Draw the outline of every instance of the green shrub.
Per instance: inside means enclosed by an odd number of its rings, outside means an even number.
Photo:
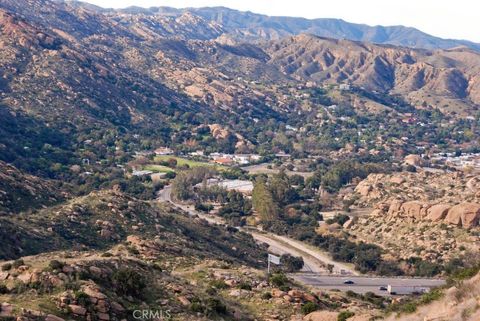
[[[318,310],[318,305],[312,302],[308,302],[304,304],[303,304],[301,308],[301,312],[305,315],[313,312],[317,310]]]
[[[64,263],[57,260],[51,260],[49,263],[49,267],[53,270],[61,270],[63,268],[64,264]]]
[[[217,294],[218,293],[217,288],[211,287],[209,288],[207,288],[205,292],[209,295],[211,295],[212,296]]]
[[[7,294],[9,292],[7,287],[5,285],[1,284],[0,285],[0,294]]]
[[[272,297],[271,293],[269,292],[264,292],[261,296],[262,299],[267,300],[271,299]]]
[[[91,303],[89,295],[88,295],[82,291],[78,291],[74,293],[75,298],[77,301],[79,305],[84,306],[84,307],[89,305]]]
[[[249,283],[245,282],[241,282],[238,286],[238,288],[245,290],[251,291],[252,289],[251,285]]]
[[[269,282],[275,286],[279,287],[282,286],[286,285],[288,282],[288,278],[282,273],[277,273],[272,275],[271,275],[269,279]]]
[[[199,302],[192,302],[190,305],[190,310],[193,312],[199,313],[203,313],[205,309],[203,305]]]
[[[216,314],[226,314],[227,312],[227,308],[225,304],[218,299],[216,298],[208,298],[206,301],[206,313],[207,315]]]
[[[127,249],[127,251],[131,254],[135,255],[139,255],[140,253],[137,248],[136,248],[132,246],[128,246]]]
[[[14,267],[12,268],[17,268],[23,265],[25,265],[24,261],[22,260],[24,259],[18,259],[14,261],[12,265]]]
[[[112,278],[113,285],[116,292],[121,295],[129,295],[135,297],[140,297],[147,284],[145,278],[141,274],[134,270],[130,268],[123,268],[113,273]]]
[[[341,311],[337,317],[337,320],[340,321],[345,321],[349,318],[355,315],[354,314],[354,313],[350,311],[342,311],[342,313]]]
[[[228,288],[228,285],[222,280],[213,280],[209,283],[211,287],[218,289],[224,289]]]
[[[279,287],[280,290],[284,292],[287,292],[291,290],[291,289],[292,288],[287,285],[283,285]]]
[[[282,267],[288,272],[294,272],[298,271],[302,269],[304,265],[304,262],[302,257],[296,257],[289,254],[285,254],[281,256]]]
[[[2,265],[1,270],[3,271],[7,271],[11,270],[12,266],[12,264],[10,263],[6,263]]]
[[[421,304],[428,304],[432,302],[440,299],[443,295],[443,293],[438,289],[434,289],[429,292],[422,294],[420,301]]]
[[[413,313],[415,312],[417,308],[417,304],[414,302],[409,302],[407,303],[401,307],[401,311],[407,313]]]

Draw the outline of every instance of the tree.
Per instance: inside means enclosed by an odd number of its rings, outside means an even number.
[[[279,214],[279,210],[277,205],[274,201],[273,197],[269,189],[267,188],[266,183],[263,179],[260,179],[255,182],[253,191],[252,192],[252,203],[254,208],[258,214],[262,222],[270,222],[274,221],[278,218]]]
[[[289,254],[286,254],[282,255],[280,260],[283,267],[286,271],[287,272],[294,272],[298,271],[302,269],[304,265],[304,261],[302,257],[296,257]]]

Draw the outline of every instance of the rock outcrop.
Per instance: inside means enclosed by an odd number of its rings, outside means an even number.
[[[307,315],[302,319],[305,321],[337,321],[338,315],[340,313],[328,311],[316,311]]]
[[[477,226],[479,222],[480,214],[480,204],[472,203],[464,203],[455,206],[450,209],[445,219],[446,222],[451,224],[458,225],[469,228],[470,227]]]
[[[480,219],[480,204],[468,202],[463,203],[453,206],[449,204],[431,204],[426,202],[414,201],[403,202],[399,200],[393,200],[387,208],[384,203],[380,203],[375,208],[372,214],[377,215],[385,215],[391,217],[402,217],[409,218],[420,221],[444,222],[450,224],[467,228],[478,226]]]
[[[431,221],[434,222],[442,221],[446,216],[448,212],[451,207],[449,204],[438,204],[431,206],[427,211],[427,215],[426,219]]]
[[[409,154],[411,155],[407,155],[404,159],[404,164],[418,167],[422,166],[424,164],[424,160],[421,157],[421,156],[413,154]]]

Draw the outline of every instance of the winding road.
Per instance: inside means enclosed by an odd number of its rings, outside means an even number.
[[[309,246],[304,243],[284,236],[280,236],[269,232],[260,231],[250,228],[238,228],[243,232],[251,234],[256,241],[260,243],[264,243],[268,244],[270,252],[280,255],[285,254],[289,254],[293,256],[301,256],[304,260],[304,267],[302,271],[326,274],[331,274],[328,270],[327,265],[332,265],[334,274],[359,275],[354,269],[345,264],[333,261],[326,253]],[[219,217],[198,212],[193,207],[172,201],[171,192],[171,186],[167,186],[158,193],[157,201],[168,202],[191,215],[200,217],[213,224],[225,224],[223,220]]]
[[[438,279],[404,278],[390,278],[376,277],[361,275],[351,267],[346,264],[334,261],[328,254],[300,241],[251,228],[240,228],[241,231],[251,234],[254,239],[259,243],[266,243],[269,247],[269,252],[280,255],[285,254],[302,257],[304,261],[304,267],[300,273],[293,273],[289,275],[299,282],[317,288],[326,290],[330,289],[349,290],[359,293],[373,292],[379,295],[387,295],[386,291],[382,291],[378,288],[391,284],[394,285],[430,287],[445,285],[445,281]],[[201,213],[195,210],[194,207],[174,202],[171,197],[171,186],[167,186],[158,193],[157,201],[162,202],[168,202],[192,216],[197,216],[206,220],[210,223],[224,225],[223,219],[217,216]],[[333,265],[332,273],[327,269],[327,265]],[[354,284],[344,284],[346,280],[354,281]]]

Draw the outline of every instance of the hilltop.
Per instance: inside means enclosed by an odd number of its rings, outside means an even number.
[[[363,24],[350,23],[340,19],[330,19],[326,18],[316,19],[310,19],[291,17],[274,17],[248,12],[243,12],[223,7],[177,9],[166,7],[160,7],[146,8],[132,7],[116,10],[122,13],[150,16],[157,16],[181,19],[192,14],[200,17],[214,25],[222,26],[222,29],[214,33],[202,36],[213,37],[223,34],[227,37],[239,41],[276,40],[286,37],[306,33],[328,38],[343,39],[382,44],[389,44],[406,47],[432,49],[448,49],[461,46],[469,47],[476,50],[480,49],[479,44],[463,40],[443,39],[429,35],[417,29],[401,26],[370,26]],[[111,11],[97,8],[95,9],[106,12]]]

